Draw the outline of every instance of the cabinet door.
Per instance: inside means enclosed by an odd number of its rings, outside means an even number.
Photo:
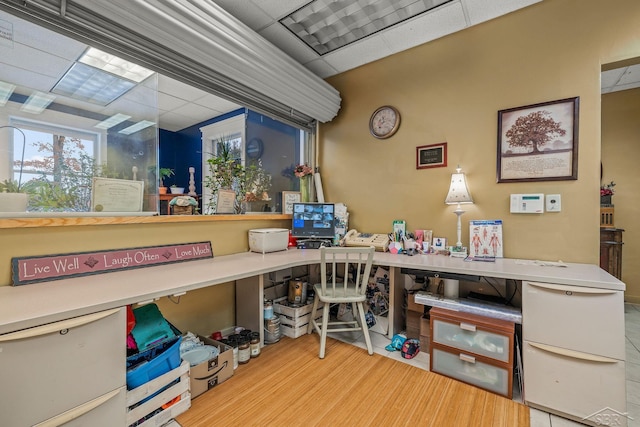
[[[122,308],[92,314],[6,334],[0,335],[0,376],[2,383],[0,390],[0,412],[3,425],[12,426],[33,425],[56,416],[115,390],[125,386],[126,361],[126,311]]]
[[[523,282],[523,339],[530,341],[621,360],[625,360],[624,313],[623,292],[603,289],[533,282]]]
[[[622,426],[627,425],[626,410],[625,375],[625,363],[619,360],[572,351],[561,348],[525,341],[523,346],[524,384],[524,398],[526,404],[554,412],[559,411],[579,421],[595,425],[611,425]],[[610,424],[603,424],[606,419],[611,420]]]

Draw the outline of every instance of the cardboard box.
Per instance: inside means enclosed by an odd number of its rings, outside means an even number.
[[[423,304],[419,304],[415,302],[415,294],[407,294],[407,310],[410,311],[416,312],[423,313],[424,309],[425,306]]]
[[[420,335],[420,322],[422,315],[421,313],[410,311],[408,311],[406,321],[406,338],[413,338],[418,339]]]
[[[204,362],[190,368],[190,377],[191,397],[193,398],[211,389],[230,378],[234,374],[233,363],[233,350],[230,346],[200,335],[197,337],[206,345],[212,345],[218,347],[220,352],[217,357]]]

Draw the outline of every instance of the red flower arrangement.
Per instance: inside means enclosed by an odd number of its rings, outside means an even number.
[[[615,182],[611,181],[610,183],[600,187],[600,196],[610,196],[614,194],[615,192],[613,187],[615,187]]]
[[[313,175],[313,171],[311,167],[306,164],[302,164],[295,167],[294,172],[295,176],[299,178],[303,178],[310,175]]]

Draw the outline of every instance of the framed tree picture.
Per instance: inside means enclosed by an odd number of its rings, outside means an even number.
[[[555,101],[502,110],[498,114],[497,183],[534,181],[577,180],[578,144],[579,96]]]

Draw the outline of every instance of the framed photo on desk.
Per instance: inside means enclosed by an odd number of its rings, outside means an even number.
[[[282,191],[282,214],[293,214],[293,203],[301,202],[301,192],[289,191]]]
[[[216,214],[236,214],[235,207],[236,193],[232,190],[219,189],[217,192]]]

